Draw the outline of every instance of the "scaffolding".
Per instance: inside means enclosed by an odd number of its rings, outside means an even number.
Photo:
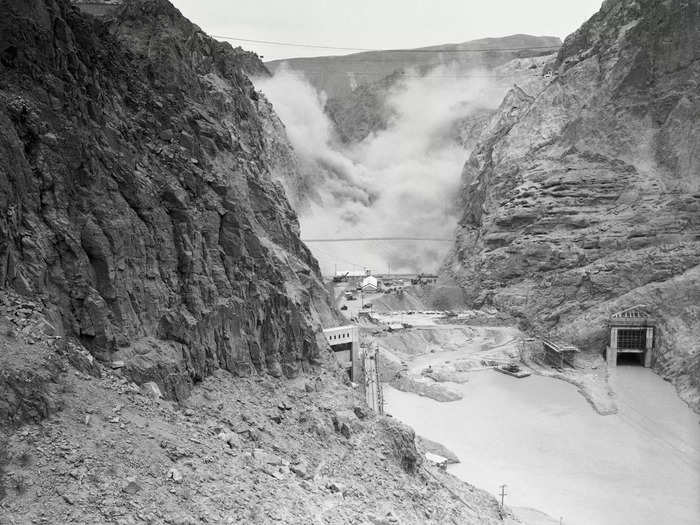
[[[379,350],[377,344],[372,344],[366,347],[363,353],[364,386],[366,401],[370,408],[379,414],[384,414],[384,404],[383,393],[379,375],[377,363]]]

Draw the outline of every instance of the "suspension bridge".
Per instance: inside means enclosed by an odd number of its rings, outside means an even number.
[[[309,243],[323,243],[346,242],[377,241],[410,241],[433,242],[454,242],[454,238],[432,237],[418,237],[404,236],[402,237],[373,237],[343,238],[339,237],[335,238],[302,238],[301,241]]]

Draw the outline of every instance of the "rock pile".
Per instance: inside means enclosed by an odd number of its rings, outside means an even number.
[[[430,463],[424,463],[414,441],[413,432],[396,421],[357,409],[359,400],[327,372],[320,375],[324,388],[307,393],[304,381],[267,378],[238,378],[221,369],[194,387],[188,400],[181,404],[153,397],[119,374],[108,369],[100,379],[69,368],[64,375],[63,410],[60,416],[25,426],[12,434],[0,425],[0,442],[7,447],[0,459],[0,491],[2,518],[8,522],[91,523],[311,523],[446,523],[501,524],[496,499],[453,478]]]

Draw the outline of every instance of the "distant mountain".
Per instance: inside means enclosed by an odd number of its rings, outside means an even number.
[[[285,64],[292,69],[302,72],[315,88],[326,93],[329,98],[341,97],[348,95],[361,84],[370,84],[381,80],[396,72],[410,68],[425,69],[441,64],[452,62],[458,63],[462,69],[473,69],[478,68],[491,69],[514,59],[549,54],[557,50],[563,42],[557,37],[524,35],[520,34],[497,38],[485,38],[458,44],[449,44],[406,50],[393,50],[364,52],[341,56],[326,56],[269,61],[265,63],[272,73]]]

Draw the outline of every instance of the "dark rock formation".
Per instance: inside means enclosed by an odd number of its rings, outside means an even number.
[[[41,299],[58,310],[57,330],[77,339],[102,361],[124,360],[126,372],[137,381],[155,380],[169,396],[183,397],[192,383],[221,367],[240,375],[255,373],[295,376],[308,361],[320,357],[316,334],[320,315],[330,315],[316,262],[299,238],[297,220],[280,185],[270,176],[271,140],[264,132],[271,110],[246,75],[267,73],[258,57],[212,39],[188,21],[166,0],[129,0],[112,17],[97,19],[83,13],[66,0],[0,1],[0,221],[0,285]]]
[[[0,296],[0,427],[7,423],[13,426],[27,422],[37,422],[56,412],[62,405],[61,394],[64,388],[63,373],[66,361],[61,356],[69,354],[67,345],[55,338],[55,326],[41,313],[43,306],[11,293],[3,292]]]
[[[342,142],[347,143],[359,142],[372,133],[386,129],[389,121],[394,114],[387,104],[387,100],[390,91],[400,80],[402,76],[400,72],[396,72],[375,83],[369,84],[363,83],[346,96],[332,98],[327,101],[325,109],[327,114],[334,123],[338,136]]]
[[[697,88],[700,77],[700,10],[698,2],[674,0],[667,2],[607,0],[599,12],[567,39],[552,66],[555,80],[536,98],[514,89],[506,99],[463,171],[463,213],[456,246],[446,270],[459,280],[474,304],[490,303],[521,318],[526,326],[560,333],[589,350],[601,352],[607,341],[606,316],[633,304],[645,304],[661,322],[654,365],[664,376],[673,379],[685,399],[699,407],[700,365],[700,302],[700,99]]]
[[[412,474],[417,472],[423,461],[423,457],[418,451],[415,441],[415,433],[413,429],[393,419],[386,418],[379,421],[380,427],[385,435],[386,441],[392,445],[392,451],[399,462],[404,471]]]

